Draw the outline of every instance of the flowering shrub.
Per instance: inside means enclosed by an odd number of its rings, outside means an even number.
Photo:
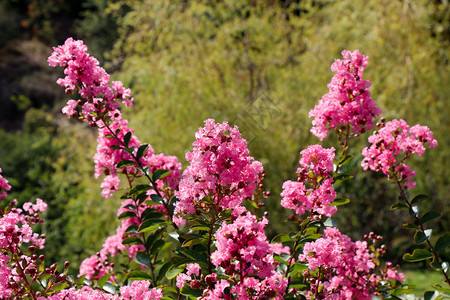
[[[283,183],[281,206],[294,211],[287,221],[295,223],[297,231],[278,235],[270,242],[263,229],[268,225],[267,212],[260,218],[257,213],[270,193],[264,190],[263,180],[265,176],[262,164],[249,155],[249,150],[237,127],[208,119],[195,135],[192,152],[185,154],[189,164],[184,170],[176,157],[154,153],[152,146],[139,141],[120,110],[120,104],[132,105],[131,91],[120,82],[110,82],[110,77],[88,53],[84,42],[68,39],[63,45],[55,48],[48,61],[50,66],[63,66],[65,77],[57,81],[69,94],[78,95],[79,100],[69,100],[62,112],[70,118],[86,121],[99,132],[97,152],[94,156],[96,177],[105,176],[101,185],[103,198],[108,198],[121,190],[123,200],[117,214],[121,222],[114,235],[107,238],[99,252],[84,260],[77,277],[67,274],[69,262],[65,263],[63,271],[54,264],[45,268],[45,256],[36,253],[44,247],[45,237],[34,232],[32,226],[44,221],[38,216],[48,208],[40,198],[17,209],[17,201],[13,200],[0,213],[0,299],[21,298],[58,300],[71,299],[370,299],[372,295],[395,298],[410,291],[397,267],[379,260],[386,250],[380,243],[381,237],[371,233],[365,236],[366,241],[354,241],[339,231],[332,216],[337,213],[339,205],[347,204],[350,200],[337,197],[333,184],[339,180],[349,179],[340,169],[350,159],[348,141],[373,127],[374,119],[382,113],[368,91],[371,82],[361,79],[369,58],[356,51],[342,51],[343,60],[336,60],[331,68],[336,73],[328,87],[330,91],[309,114],[314,117],[312,132],[322,141],[331,129],[337,131],[341,153],[337,155],[336,149],[313,144],[302,151],[296,180]],[[420,217],[417,205],[424,195],[408,200],[405,189],[415,187],[411,177],[417,174],[403,161],[413,154],[422,155],[428,142],[430,149],[438,144],[428,127],[417,125],[410,128],[403,120],[386,122],[382,119],[378,129],[369,139],[371,146],[363,150],[364,159],[362,165],[365,170],[381,171],[397,183],[402,197],[390,209],[408,209],[414,220],[406,226],[416,231],[414,240],[417,245],[427,245],[403,256],[407,262],[433,259],[432,267],[442,272],[448,285],[447,263],[441,261],[437,253],[449,244],[449,235],[442,235],[433,246],[430,241],[430,231],[424,228],[425,223],[440,216],[437,212],[429,212]],[[0,200],[6,198],[11,186],[0,174]],[[436,290],[447,294],[448,289],[436,284]]]

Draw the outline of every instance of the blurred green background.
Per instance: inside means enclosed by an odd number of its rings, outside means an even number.
[[[209,117],[238,125],[249,144],[251,155],[263,163],[267,174],[265,185],[272,193],[266,204],[270,218],[269,237],[288,230],[283,220],[290,214],[279,205],[282,182],[295,178],[300,151],[308,145],[320,142],[308,132],[312,124],[307,113],[325,93],[332,76],[330,66],[343,49],[357,49],[371,58],[364,77],[372,82],[371,92],[387,119],[403,118],[411,125],[418,123],[431,127],[440,146],[409,162],[417,171],[417,187],[410,191],[411,195],[425,193],[431,197],[422,207],[439,211],[444,215],[438,222],[430,223],[434,239],[441,233],[450,231],[449,148],[449,74],[450,8],[448,1],[422,0],[313,1],[309,0],[225,0],[221,1],[157,0],[132,1],[128,0],[0,0],[0,146],[0,166],[13,187],[9,196],[23,202],[39,197],[50,204],[42,230],[47,236],[47,262],[70,260],[74,272],[83,259],[99,250],[106,236],[114,233],[117,223],[115,215],[120,202],[118,196],[106,200],[100,197],[100,180],[94,180],[92,159],[96,145],[96,130],[68,119],[59,112],[68,98],[55,82],[62,72],[48,67],[46,61],[52,47],[61,44],[69,36],[85,40],[91,54],[98,58],[114,80],[121,80],[132,89],[136,105],[123,111],[140,140],[152,144],[155,151],[178,156],[185,166],[184,154],[191,149],[195,131]],[[361,172],[359,152],[366,145],[369,132],[350,143],[355,159],[351,161],[353,179],[337,187],[341,195],[350,198],[352,203],[339,209],[336,217],[343,232],[356,239],[371,231],[384,236],[389,250],[388,259],[400,264],[402,254],[413,246],[411,233],[401,228],[406,221],[406,212],[388,210],[398,197],[396,188],[380,174]],[[331,136],[323,142],[324,146],[336,146],[336,136]],[[450,253],[441,253],[448,259]]]

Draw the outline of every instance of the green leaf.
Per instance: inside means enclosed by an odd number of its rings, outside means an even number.
[[[127,234],[132,234],[137,233],[138,227],[135,225],[130,225],[126,230],[124,233]]]
[[[148,144],[145,144],[141,145],[138,149],[136,155],[138,161],[141,157],[143,157],[144,156],[146,151],[149,146]]]
[[[118,145],[113,145],[108,148],[114,150],[119,150],[124,149],[124,148]]]
[[[134,259],[137,263],[145,266],[149,268],[150,268],[150,262],[149,258],[145,252],[138,252]]]
[[[409,208],[407,207],[409,206],[403,203],[398,202],[390,206],[390,210],[405,209]]]
[[[201,231],[209,231],[210,228],[206,226],[198,225],[194,225],[190,227],[190,230]]]
[[[426,241],[427,240],[427,236],[422,232],[421,231],[417,231],[414,237],[414,241],[416,244],[420,244]]]
[[[407,223],[402,225],[405,226],[403,227],[410,229],[417,229],[419,226],[417,224],[413,223]]]
[[[174,278],[175,277],[185,269],[178,268],[176,269],[169,269],[166,273],[166,278],[169,279],[169,280]]]
[[[57,292],[62,290],[66,288],[69,285],[65,282],[62,282],[51,286],[52,291],[56,291]]]
[[[141,218],[145,220],[150,219],[162,219],[163,217],[163,215],[161,213],[155,212],[156,211],[152,208],[147,208],[142,214]]]
[[[98,280],[98,286],[102,289],[105,284],[109,279],[112,275],[113,274],[107,274],[103,276]]]
[[[167,270],[168,271],[172,264],[172,261],[168,261],[170,262],[167,262],[159,269],[157,277],[157,281],[160,282],[166,274]]]
[[[146,271],[135,270],[128,273],[127,278],[127,279],[142,280],[151,280],[151,279],[150,275],[145,272]]]
[[[79,278],[78,277],[76,282],[79,284],[84,284],[85,282],[85,280],[86,274],[81,275]]]
[[[338,225],[338,224],[335,218],[333,217],[329,217],[331,218],[326,218],[328,219],[324,221],[323,225],[327,227],[337,227]]]
[[[435,291],[426,291],[424,294],[424,300],[432,300],[437,298],[438,295],[439,297],[439,292]]]
[[[159,239],[155,241],[152,246],[150,250],[151,255],[155,255],[155,254],[158,250],[166,245],[166,242],[165,244],[164,240]]]
[[[165,221],[162,219],[149,219],[145,221],[139,226],[138,232],[141,233],[155,230],[162,226],[170,224],[169,222]]]
[[[116,292],[116,288],[112,283],[108,282],[106,282],[103,287],[103,290],[111,294],[115,294]]]
[[[189,247],[195,245],[202,244],[206,245],[208,240],[209,239],[203,238],[192,238],[194,239],[190,239],[183,242],[182,247]]]
[[[271,243],[279,243],[288,242],[292,241],[291,237],[287,234],[280,234],[276,236],[272,239]]]
[[[450,288],[445,288],[440,285],[441,284],[435,284],[437,285],[432,285],[432,287],[438,291],[443,293],[450,294]]]
[[[424,224],[428,222],[438,218],[441,217],[441,214],[437,212],[431,211],[427,213],[420,219],[420,220],[422,224]]]
[[[132,205],[133,204],[129,204],[127,205],[123,208],[136,211],[136,206]]]
[[[124,160],[120,161],[117,165],[117,168],[121,168],[131,166],[136,165],[136,162],[129,160]]]
[[[124,137],[125,148],[126,147],[130,146],[129,145],[130,140],[132,136],[132,132],[130,131],[131,132],[127,132]]]
[[[162,197],[156,194],[151,194],[153,195],[150,195],[151,200],[155,202],[159,203],[162,201],[159,201],[163,198]]]
[[[130,190],[130,196],[142,194],[141,193],[148,191],[146,190],[149,190],[153,188],[149,185],[139,185]]]
[[[406,253],[408,254],[403,255],[403,259],[406,261],[411,262],[415,262],[425,260],[432,258],[433,258],[433,254],[427,250],[421,249],[415,249],[412,254]]]
[[[203,290],[201,289],[194,289],[189,286],[190,285],[186,285],[180,290],[181,294],[187,296],[191,296],[197,298],[201,297],[203,294]]]
[[[138,244],[142,245],[143,244],[142,240],[135,236],[131,237],[129,237],[124,239],[122,242],[122,244],[126,246],[131,245]]]
[[[435,251],[438,251],[447,247],[450,243],[450,233],[445,233],[439,238],[435,245]]]
[[[419,202],[428,198],[428,196],[423,194],[421,194],[416,196],[411,200],[411,204],[413,205]]]
[[[151,249],[152,245],[155,241],[160,239],[163,232],[164,232],[164,228],[162,228],[149,235],[147,239],[146,246],[145,244],[146,249]]]
[[[122,213],[121,213],[118,218],[121,219],[125,219],[135,217],[137,217],[136,213],[133,211],[126,211]]]
[[[153,178],[152,176],[153,181],[158,181],[156,180],[161,179],[169,175],[170,175],[171,171],[170,171],[163,169],[160,169],[156,170],[153,174]]]
[[[344,205],[350,203],[350,199],[342,198],[336,198],[333,202],[328,205],[331,206],[339,206]]]

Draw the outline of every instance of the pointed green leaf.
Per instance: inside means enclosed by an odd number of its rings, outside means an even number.
[[[131,166],[136,165],[136,162],[129,160],[124,160],[120,161],[117,165],[117,168],[121,168]]]
[[[338,225],[338,224],[335,218],[333,217],[328,218],[324,223],[323,222],[324,226],[329,227],[337,227]]]
[[[98,286],[101,288],[103,288],[104,285],[109,279],[112,275],[113,274],[107,274],[103,276],[98,280]]]
[[[130,190],[130,196],[134,195],[138,195],[147,191],[148,190],[152,189],[153,188],[149,185],[139,185]]]
[[[103,290],[111,294],[115,294],[116,292],[116,288],[112,283],[108,282],[106,282],[103,287]]]
[[[406,261],[411,262],[415,262],[425,260],[432,258],[433,258],[433,254],[427,250],[421,249],[415,249],[412,254],[406,253],[408,254],[403,255],[403,259]]]
[[[122,213],[121,213],[118,218],[121,219],[125,219],[135,217],[137,217],[136,213],[133,211],[126,211]]]
[[[201,297],[203,294],[203,290],[199,288],[200,289],[194,289],[189,286],[190,285],[186,285],[181,289],[180,293],[183,295],[187,296],[191,296],[197,298]]]
[[[417,229],[419,226],[417,224],[413,223],[407,223],[402,225],[405,226],[403,227],[410,229]]]
[[[163,169],[160,169],[156,170],[153,174],[153,178],[152,176],[153,181],[158,181],[156,180],[161,179],[169,175],[170,175],[171,171],[170,171]]]
[[[131,237],[125,238],[122,242],[122,244],[126,246],[131,245],[139,244],[141,245],[143,244],[142,240],[135,236],[133,236]]]
[[[114,150],[119,150],[124,149],[124,148],[118,145],[113,145],[108,148]]]
[[[435,251],[438,251],[447,247],[450,243],[450,233],[445,233],[447,234],[443,234],[438,240],[435,245]]]
[[[431,300],[435,299],[439,296],[439,292],[435,291],[426,291],[424,294],[424,300]]]
[[[411,204],[414,205],[419,202],[428,198],[428,196],[423,194],[419,194],[421,195],[418,195],[412,199]]]
[[[136,271],[132,271],[127,275],[127,279],[131,279],[131,278],[135,280],[151,280],[151,279],[150,275],[145,272],[146,271],[134,270]]]
[[[339,206],[344,205],[350,203],[350,199],[342,198],[336,198],[333,202],[328,205],[331,206]]]
[[[180,269],[169,269],[166,273],[166,278],[169,279],[169,280],[174,278],[175,277],[185,269],[178,268]]]
[[[440,213],[432,211],[426,213],[420,220],[422,224],[424,224],[435,219],[439,218],[441,215]]]
[[[137,151],[136,156],[138,160],[142,157],[144,156],[146,151],[149,146],[148,144],[144,144],[140,146]]]
[[[146,252],[142,251],[144,252],[138,252],[134,259],[136,262],[149,268],[150,268],[150,262],[149,258],[146,253]]]
[[[414,241],[416,244],[420,244],[426,241],[427,239],[426,235],[422,232],[421,231],[417,231],[414,237]]]
[[[145,221],[139,226],[138,232],[141,233],[151,231],[153,231],[157,229],[161,226],[162,226],[170,224],[169,222],[165,221],[162,219],[149,219]]]
[[[127,132],[124,137],[124,141],[125,147],[128,147],[132,136],[132,132],[130,131],[131,132]]]
[[[409,208],[407,207],[409,206],[403,203],[398,202],[390,206],[390,210],[405,209]]]
[[[131,225],[126,229],[125,234],[132,234],[137,233],[137,231],[138,227],[135,225]]]
[[[272,239],[271,243],[279,243],[288,242],[292,241],[291,237],[287,234],[280,234],[276,236]]]

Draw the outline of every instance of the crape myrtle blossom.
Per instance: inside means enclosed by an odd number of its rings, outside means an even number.
[[[16,267],[12,267],[13,263],[20,261],[22,272],[31,272],[28,274],[35,274],[32,259],[22,254],[21,247],[24,244],[28,244],[27,246],[35,249],[44,247],[45,241],[45,237],[34,232],[31,226],[41,222],[43,220],[39,218],[39,213],[46,211],[47,205],[41,199],[37,199],[36,204],[27,201],[23,206],[23,209],[13,207],[15,200],[10,206],[10,210],[7,214],[0,210],[2,214],[0,220],[0,299],[9,299],[15,290],[13,286],[11,284],[17,282],[21,282],[21,278]],[[0,174],[0,182],[3,182],[4,189],[9,190],[10,187],[5,187],[7,182]],[[21,285],[16,290],[20,290]]]
[[[270,244],[264,232],[264,228],[268,222],[264,217],[260,222],[249,211],[242,215],[235,218],[234,222],[228,225],[225,221],[215,234],[217,250],[211,256],[212,263],[228,276],[229,280],[219,279],[217,273],[208,274],[205,278],[200,271],[200,265],[196,263],[187,264],[185,272],[178,275],[176,281],[177,288],[181,289],[185,286],[189,286],[194,289],[203,289],[203,295],[200,299],[264,299],[282,299],[288,280],[275,270],[278,263],[274,261],[273,254],[289,253],[289,248],[278,244]],[[224,291],[226,287],[230,287],[229,292]]]
[[[277,264],[274,260],[274,254],[289,253],[289,248],[278,245],[271,245],[267,240],[264,229],[268,222],[264,217],[260,222],[249,212],[237,217],[232,223],[228,224],[224,221],[222,225],[215,234],[216,244],[217,250],[211,254],[211,260],[214,265],[223,269],[225,274],[233,278],[239,278],[238,282],[232,285],[230,292],[234,294],[240,299],[281,299],[287,284],[287,279],[275,270]],[[220,281],[218,284],[223,285]]]
[[[80,107],[82,119],[94,126],[101,117],[111,112],[117,111],[121,101],[127,106],[131,106],[133,101],[130,90],[125,88],[121,82],[115,81],[111,82],[110,77],[104,69],[100,67],[97,59],[89,55],[87,51],[87,46],[80,40],[75,40],[69,37],[63,45],[53,48],[54,51],[48,59],[49,65],[53,67],[60,66],[64,68],[65,77],[57,80],[57,83],[65,88],[67,94],[78,94],[83,100],[69,100],[67,104],[62,111],[69,117],[79,118],[77,108]],[[113,113],[110,117],[114,117]]]
[[[12,187],[8,184],[8,180],[6,180],[1,174],[0,177],[0,203],[2,199],[7,197],[7,190],[8,192],[11,188]],[[2,173],[2,169],[0,167],[0,173]]]
[[[9,255],[4,254],[0,254],[0,299],[7,299],[11,297],[13,290],[10,286],[10,278],[12,270],[8,267],[8,263],[10,262],[10,258]]]
[[[336,59],[332,65],[331,70],[336,73],[333,77],[330,84],[328,84],[329,92],[321,97],[318,104],[309,112],[309,117],[315,117],[312,122],[313,127],[310,131],[322,141],[327,135],[329,130],[338,129],[343,126],[349,126],[351,136],[356,136],[364,132],[373,128],[373,119],[377,116],[381,114],[381,110],[376,106],[376,102],[372,99],[368,89],[372,83],[363,79],[363,72],[368,63],[369,57],[362,55],[358,50],[352,51],[344,50],[342,53],[343,59]]]
[[[403,162],[413,154],[422,156],[426,149],[425,146],[428,142],[428,148],[434,148],[439,144],[434,138],[432,133],[428,127],[419,125],[411,127],[403,120],[395,119],[381,126],[379,130],[374,132],[368,139],[371,145],[361,150],[364,158],[361,164],[364,170],[381,171],[390,178],[394,177],[398,180],[403,181],[406,188],[414,188],[416,184],[413,180],[413,176],[417,173]]]
[[[330,217],[338,210],[335,206],[329,206],[336,199],[336,193],[332,184],[333,182],[332,175],[334,163],[335,152],[335,148],[326,149],[319,145],[311,145],[306,149],[301,151],[300,168],[297,169],[298,178],[297,181],[287,181],[283,183],[283,187],[281,205],[286,208],[294,210],[295,214],[300,216],[309,211]]]
[[[371,252],[366,241],[358,241],[354,242],[347,236],[343,234],[336,228],[329,227],[325,229],[323,237],[320,238],[313,242],[306,243],[303,249],[303,253],[299,255],[299,260],[307,263],[308,267],[308,271],[304,272],[304,276],[309,278],[310,286],[310,291],[306,292],[307,299],[312,299],[311,295],[315,295],[320,294],[320,299],[371,299],[376,292],[377,287],[381,280],[396,280],[403,281],[403,274],[397,272],[390,263],[386,264],[387,271],[380,275],[374,274],[376,258],[375,253]],[[317,290],[319,286],[323,286],[323,291]],[[314,271],[318,271],[318,273],[309,273]]]
[[[174,221],[178,225],[183,225],[186,221],[181,217],[187,214],[191,214],[206,204],[201,201],[206,196],[211,197],[217,207],[221,210],[233,209],[234,212],[240,212],[244,209],[238,209],[244,199],[252,197],[260,181],[260,176],[263,172],[263,165],[250,156],[246,141],[241,135],[237,126],[230,127],[227,122],[218,125],[213,119],[208,119],[195,135],[196,140],[193,144],[193,151],[186,154],[186,159],[189,163],[182,176],[179,186],[179,190],[176,194],[179,200],[176,204]]]
[[[162,290],[157,288],[149,289],[150,285],[150,281],[134,281],[128,286],[124,286],[120,288],[120,292],[121,296],[111,294],[103,292],[99,290],[95,290],[89,287],[85,286],[82,288],[77,290],[73,288],[61,291],[48,297],[39,297],[38,300],[63,300],[67,299],[74,300],[87,300],[85,299],[94,300],[158,300],[163,297]]]

